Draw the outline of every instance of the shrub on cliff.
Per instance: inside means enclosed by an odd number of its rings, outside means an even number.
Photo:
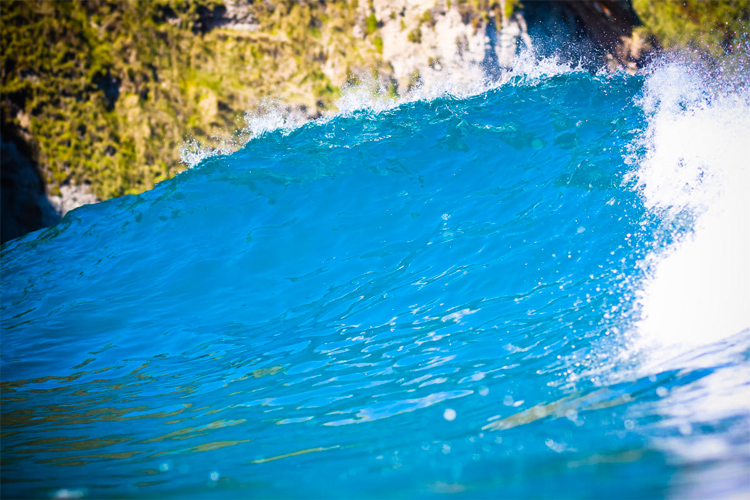
[[[632,6],[644,24],[640,30],[641,35],[653,36],[664,49],[686,49],[716,57],[732,52],[739,42],[750,43],[750,0],[632,0]]]
[[[37,160],[53,195],[60,185],[89,183],[100,199],[143,191],[180,171],[179,147],[190,135],[204,142],[233,138],[227,132],[243,127],[241,113],[259,106],[266,96],[280,97],[291,105],[301,106],[313,115],[332,104],[347,68],[378,58],[376,51],[350,36],[356,18],[352,5],[342,0],[323,3],[274,0],[242,4],[253,25],[229,30],[223,17],[228,7],[220,0],[92,0],[77,2],[43,0],[3,2],[0,12],[0,93],[0,111],[3,129],[13,128],[34,145]],[[340,62],[341,82],[333,83],[320,69],[331,56]]]

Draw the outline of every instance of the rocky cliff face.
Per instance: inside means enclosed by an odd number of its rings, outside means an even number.
[[[275,111],[286,115],[285,120],[297,121],[318,117],[323,110],[334,109],[341,88],[354,81],[372,79],[394,96],[418,85],[429,87],[451,80],[468,85],[483,78],[492,61],[507,63],[520,25],[484,0],[432,1],[358,2],[354,1],[230,0],[93,0],[82,2],[43,0],[36,2],[11,1],[3,4],[0,59],[1,79],[0,121],[4,130],[18,131],[5,149],[2,160],[6,228],[4,240],[57,219],[22,215],[48,212],[46,201],[32,209],[29,201],[47,193],[60,215],[80,204],[145,190],[181,171],[180,148],[189,139],[200,149],[210,145],[234,149],[256,131],[241,115],[250,109],[252,117],[266,112],[269,98],[275,99]],[[507,48],[498,56],[492,26],[501,26]],[[11,149],[35,151],[24,163]],[[30,163],[37,167],[35,176],[18,176]]]
[[[397,83],[397,87],[402,91],[419,84],[429,89],[446,86],[472,86],[491,78],[501,68],[511,66],[518,49],[519,38],[529,49],[531,44],[522,15],[518,13],[512,15],[501,10],[475,11],[465,8],[459,3],[454,4],[438,2],[431,0],[376,0],[360,7],[360,14],[363,18],[376,20],[378,42],[386,68],[385,73]],[[355,34],[362,37],[367,36],[357,25]]]
[[[427,91],[446,87],[467,87],[501,76],[520,50],[531,49],[540,55],[562,54],[572,59],[585,58],[594,67],[624,68],[633,73],[643,62],[648,44],[632,30],[640,24],[629,0],[564,0],[520,3],[515,0],[338,0],[319,1],[265,0],[91,0],[84,3],[44,0],[32,3],[13,1],[3,4],[0,61],[2,76],[0,109],[5,140],[2,151],[3,199],[3,241],[55,221],[56,217],[79,204],[142,191],[180,171],[180,148],[191,138],[196,152],[211,144],[231,151],[259,130],[241,114],[257,117],[271,107],[287,121],[305,121],[335,108],[342,88],[357,81],[368,81],[384,95],[397,96],[419,86]],[[643,7],[653,25],[667,34],[672,27],[663,24],[662,7]],[[679,4],[710,17],[704,5],[692,0]],[[732,16],[749,16],[741,7]],[[18,151],[35,151],[31,157]]]

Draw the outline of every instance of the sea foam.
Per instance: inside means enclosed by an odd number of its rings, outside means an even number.
[[[648,127],[643,138],[647,151],[634,174],[636,185],[648,209],[662,217],[665,232],[674,233],[676,227],[688,225],[689,230],[675,237],[673,243],[658,247],[644,259],[648,277],[639,293],[638,303],[642,317],[636,326],[642,342],[651,342],[684,350],[722,340],[750,328],[750,175],[750,93],[725,84],[719,89],[696,70],[673,62],[658,68],[647,78],[641,103],[648,117]]]

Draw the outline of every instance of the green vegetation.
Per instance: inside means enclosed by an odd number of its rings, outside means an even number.
[[[244,128],[243,112],[260,108],[266,98],[276,98],[313,116],[333,106],[341,86],[361,69],[389,72],[382,59],[383,41],[372,0],[364,17],[356,0],[268,0],[251,2],[249,14],[252,29],[236,30],[212,24],[226,8],[223,0],[155,0],[11,1],[0,4],[0,121],[4,135],[9,129],[28,142],[53,194],[65,183],[89,184],[100,199],[144,191],[181,170],[179,147],[192,137],[204,146],[239,139],[230,132]],[[633,7],[645,25],[636,33],[667,49],[684,48],[716,56],[733,51],[742,41],[749,42],[750,0],[632,0]],[[521,5],[517,0],[447,0],[446,5],[458,10],[463,20],[477,30],[490,20],[489,12],[494,10],[496,23]],[[422,30],[436,24],[437,7],[424,12],[407,38],[412,43],[422,43]],[[405,8],[397,15],[394,10],[386,17],[406,31]],[[353,36],[364,20],[365,40]],[[409,86],[420,84],[419,72],[413,74]]]
[[[100,199],[143,191],[180,171],[179,146],[192,136],[203,144],[233,139],[229,132],[243,128],[242,112],[259,108],[264,98],[274,97],[314,115],[332,106],[349,67],[373,67],[380,60],[376,49],[351,35],[357,16],[353,6],[345,0],[303,3],[290,0],[270,0],[251,4],[254,31],[213,28],[209,24],[224,8],[222,0],[88,0],[84,2],[50,1],[5,1],[0,8],[1,113],[3,130],[15,129],[30,142],[52,194],[64,183],[89,184]],[[338,65],[324,74],[324,63],[332,58]]]
[[[368,35],[369,35],[375,32],[378,28],[378,21],[374,13],[369,15],[366,19],[366,31]]]
[[[644,24],[638,31],[639,36],[652,38],[657,44],[666,49],[687,49],[716,57],[733,51],[739,42],[750,42],[750,0],[632,0],[632,6]]]
[[[413,30],[408,33],[407,38],[409,42],[417,44],[421,43],[422,38],[421,27],[422,26],[418,26],[417,28]]]

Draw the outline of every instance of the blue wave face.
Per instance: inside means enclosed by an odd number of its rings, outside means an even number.
[[[125,197],[72,211],[60,225],[7,244],[2,251],[2,488],[8,496],[175,497],[421,497],[450,492],[472,497],[643,497],[740,491],[747,486],[747,409],[723,402],[724,412],[706,421],[698,414],[679,414],[716,390],[712,377],[722,378],[718,393],[734,393],[748,381],[735,375],[748,367],[746,333],[696,348],[686,356],[709,361],[648,364],[648,356],[633,347],[655,256],[683,240],[695,223],[688,210],[671,217],[649,205],[639,165],[652,156],[653,113],[639,103],[648,89],[643,77],[598,77],[577,70],[533,79],[520,77],[477,95],[410,102],[378,112],[365,109],[256,138],[235,154],[213,157],[142,195]],[[707,443],[719,450],[710,458],[681,451]]]

